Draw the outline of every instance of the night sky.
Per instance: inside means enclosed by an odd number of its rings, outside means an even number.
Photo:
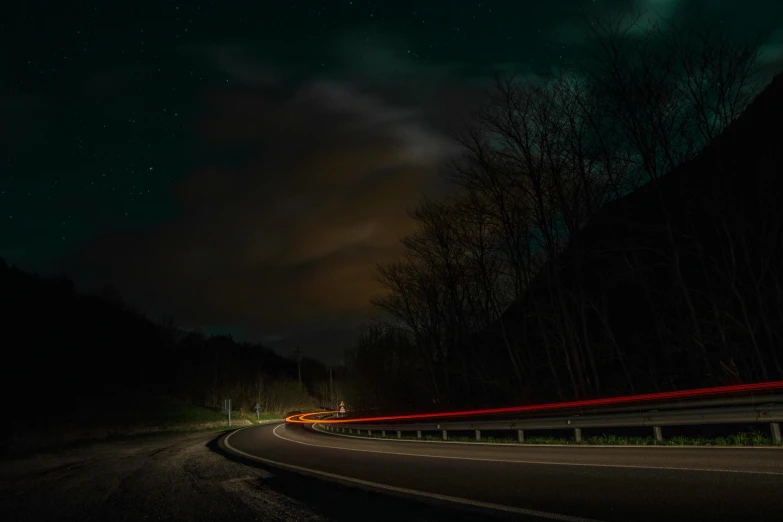
[[[232,332],[235,338],[264,342],[285,354],[299,344],[305,353],[332,363],[372,311],[368,299],[379,292],[374,268],[400,251],[399,239],[413,230],[406,211],[425,193],[442,194],[448,189],[438,171],[457,152],[448,131],[485,101],[493,72],[541,73],[572,60],[583,47],[583,17],[630,12],[634,5],[666,15],[688,0],[652,0],[633,2],[580,0],[430,1],[185,1],[89,2],[28,0],[0,8],[0,36],[4,41],[0,74],[0,256],[21,268],[42,273],[66,272],[85,291],[111,281],[125,299],[153,317],[172,316],[177,324],[211,333]],[[779,59],[783,46],[780,0],[712,1],[705,4],[708,15],[742,30],[766,30],[763,63]]]

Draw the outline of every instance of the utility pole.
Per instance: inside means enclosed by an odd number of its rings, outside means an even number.
[[[295,352],[297,360],[298,372],[298,376],[300,384],[302,383],[301,366],[301,347],[298,346]]]

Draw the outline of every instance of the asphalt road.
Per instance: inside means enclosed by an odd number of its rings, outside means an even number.
[[[737,520],[783,521],[783,448],[764,448],[533,446],[439,443],[360,439],[316,432],[311,427],[283,424],[238,430],[221,441],[222,448],[245,462],[356,487],[366,491],[381,491],[401,499],[415,499],[436,509],[449,510],[458,505],[478,518],[495,512],[515,519],[576,521],[584,520],[621,521],[702,520],[711,522]],[[369,507],[365,520],[393,520],[389,513]]]

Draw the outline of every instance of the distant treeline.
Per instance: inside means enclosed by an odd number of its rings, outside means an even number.
[[[378,272],[387,292],[374,303],[389,314],[388,321],[371,326],[347,356],[350,398],[359,406],[403,407],[463,406],[600,396],[783,378],[783,206],[783,76],[763,90],[757,67],[758,45],[734,39],[708,25],[589,23],[591,58],[546,77],[498,78],[493,97],[458,137],[466,153],[445,171],[457,191],[444,201],[424,200],[412,213],[419,231],[404,240],[404,255]]]
[[[284,412],[330,403],[329,372],[323,364],[310,358],[301,360],[302,386],[299,382],[297,361],[280,356],[262,345],[234,341],[230,336],[210,336],[181,330],[170,321],[153,321],[123,303],[116,291],[109,287],[94,295],[78,293],[66,277],[40,277],[9,266],[0,258],[0,301],[2,305],[3,336],[0,378],[6,404],[2,418],[25,420],[36,416],[82,414],[100,418],[104,409],[150,403],[150,398],[165,396],[201,406],[218,407],[223,399],[231,398],[234,408],[249,411],[259,402],[264,412]]]

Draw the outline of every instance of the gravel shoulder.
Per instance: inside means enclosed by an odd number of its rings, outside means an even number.
[[[302,504],[264,484],[275,476],[267,471],[229,460],[209,448],[217,433],[193,433],[130,438],[126,440],[98,443],[87,447],[0,462],[0,511],[4,521],[62,520],[227,520],[229,516],[236,520],[326,520]]]

